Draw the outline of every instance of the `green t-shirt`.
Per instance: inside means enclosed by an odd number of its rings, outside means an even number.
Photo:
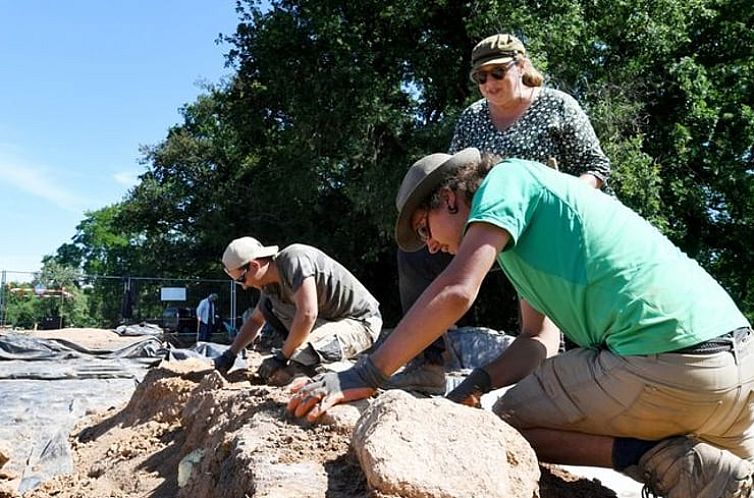
[[[606,347],[620,355],[656,354],[691,346],[749,324],[724,289],[692,259],[688,257],[645,220],[613,198],[590,187],[584,182],[535,162],[509,159],[493,167],[474,196],[468,223],[483,222],[505,229],[511,236],[511,242],[497,257],[498,262],[522,298],[553,321],[567,337],[582,347]]]

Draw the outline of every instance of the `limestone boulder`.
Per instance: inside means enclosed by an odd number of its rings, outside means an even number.
[[[0,441],[0,469],[11,459],[11,449],[9,444],[3,441]]]
[[[490,412],[459,405],[442,398],[417,399],[401,390],[385,392],[366,409],[356,425],[352,438],[352,445],[371,489],[384,496],[451,498],[481,497],[490,498],[530,498],[538,496],[539,466],[533,449],[517,431]]]

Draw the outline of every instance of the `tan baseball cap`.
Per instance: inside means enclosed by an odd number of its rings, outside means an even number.
[[[223,264],[227,270],[235,270],[255,259],[273,256],[278,253],[278,246],[263,246],[257,239],[248,236],[234,239],[225,249],[222,259]]]

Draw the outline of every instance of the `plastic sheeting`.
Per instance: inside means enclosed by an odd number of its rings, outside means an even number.
[[[496,330],[484,327],[463,327],[448,330],[445,336],[445,343],[449,358],[445,367],[447,371],[456,372],[466,372],[485,365],[497,358],[513,341],[515,337]]]
[[[12,450],[11,459],[4,467],[21,475],[22,479],[18,489],[22,494],[55,475],[69,473],[74,469],[67,438],[77,421],[92,411],[104,410],[128,401],[136,387],[136,379],[115,379],[93,379],[45,381],[35,380],[0,380],[0,418],[4,421],[0,426],[0,439],[8,442]]]
[[[220,356],[230,346],[209,342],[198,342],[190,348],[169,348],[167,355],[166,360],[171,361],[175,361],[184,360],[190,358],[196,358],[209,361],[211,362],[214,358]],[[238,355],[231,370],[239,368],[246,368],[247,364],[245,360],[245,351]]]
[[[145,323],[119,326],[113,330],[121,336],[141,336],[148,335],[159,336],[163,334],[164,332],[162,328],[155,324]]]
[[[0,379],[36,379],[43,380],[97,378],[136,378],[144,368],[157,362],[167,353],[162,344],[157,338],[148,337],[117,350],[89,349],[62,339],[49,339],[35,338],[20,334],[9,334],[0,337]]]
[[[12,453],[11,460],[3,467],[22,476],[18,491],[24,493],[55,475],[72,472],[73,464],[67,438],[77,421],[89,413],[120,405],[129,400],[137,384],[144,376],[148,367],[160,361],[167,352],[156,337],[148,337],[117,350],[91,350],[62,339],[41,339],[12,333],[0,337],[0,421],[0,439],[9,443]]]

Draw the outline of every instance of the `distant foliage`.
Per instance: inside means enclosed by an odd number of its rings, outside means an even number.
[[[92,326],[102,323],[98,318],[90,314],[88,308],[88,297],[78,281],[79,272],[77,268],[63,265],[51,257],[47,257],[44,262],[42,270],[30,283],[10,283],[7,287],[6,324],[19,329],[32,329],[42,325],[46,319],[56,317],[63,317],[65,326],[86,327]]]
[[[754,319],[754,293],[749,282],[754,271],[754,87],[754,10],[748,0],[628,0],[468,2],[388,0],[343,1],[273,1],[270,10],[261,11],[254,1],[238,1],[239,29],[224,38],[229,64],[237,71],[231,81],[207,87],[203,96],[183,108],[184,122],[169,131],[164,141],[142,151],[147,171],[124,202],[89,214],[72,242],[57,251],[62,261],[116,274],[149,274],[222,278],[219,257],[231,238],[250,233],[268,244],[310,243],[326,251],[351,269],[379,297],[388,326],[399,319],[393,233],[395,190],[411,162],[428,153],[446,150],[458,112],[480,96],[468,79],[469,53],[475,42],[491,33],[509,31],[523,38],[548,84],[571,93],[586,109],[615,169],[610,184],[619,199],[642,214],[721,280],[750,317]],[[476,318],[481,324],[512,330],[516,324],[515,300],[493,288],[506,284],[499,271],[484,285]],[[89,310],[107,315],[108,298],[95,292]]]

